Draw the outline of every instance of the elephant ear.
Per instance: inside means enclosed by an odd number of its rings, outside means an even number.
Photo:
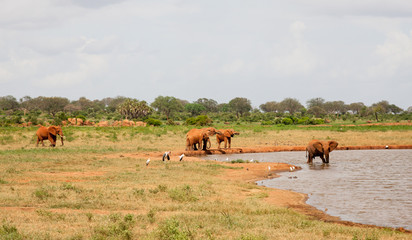
[[[57,134],[57,130],[56,127],[52,126],[48,128],[48,132],[51,134],[55,136]]]
[[[319,141],[317,141],[313,143],[313,146],[316,150],[320,152],[324,152],[322,143]]]
[[[231,131],[232,130],[225,130],[224,132],[224,136],[227,137],[231,137],[232,136]]]
[[[332,140],[330,141],[329,142],[329,146],[330,152],[337,148],[338,144],[338,142]]]

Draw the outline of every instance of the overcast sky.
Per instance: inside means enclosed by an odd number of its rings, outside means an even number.
[[[348,104],[361,101],[368,106],[384,99],[404,109],[412,105],[412,0],[250,0],[158,0],[0,0],[0,96],[12,95],[18,99],[24,96],[59,96],[75,100],[83,96],[91,100],[109,97],[124,96],[152,102],[158,96],[172,96],[192,102],[200,98],[210,98],[224,104],[236,97],[244,97],[250,99],[254,107],[269,101],[281,101],[288,97],[296,98],[305,106],[308,99],[319,97],[332,101],[341,100]]]

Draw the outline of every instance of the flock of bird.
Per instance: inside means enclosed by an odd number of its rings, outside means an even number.
[[[169,151],[168,151],[164,153],[162,157],[162,161],[163,161],[167,160],[165,159],[170,160],[170,156],[171,152]],[[179,161],[182,161],[184,156],[186,155],[182,154],[179,157]],[[148,160],[147,158],[146,165],[147,166],[148,166],[150,162],[150,157]]]

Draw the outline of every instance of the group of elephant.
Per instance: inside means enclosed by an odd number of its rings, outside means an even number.
[[[231,138],[235,135],[239,135],[239,133],[232,129],[216,129],[212,127],[197,129],[191,129],[186,135],[186,151],[195,150],[207,150],[211,148],[211,143],[210,136],[216,135],[218,145],[218,149],[220,149],[220,144],[224,141],[224,148],[231,148]]]
[[[197,129],[191,129],[186,135],[186,151],[195,150],[207,150],[211,148],[211,142],[210,137],[216,134],[217,145],[218,143],[218,149],[220,149],[220,144],[224,141],[224,148],[231,148],[231,138],[240,133],[232,129],[216,129],[212,127],[207,128]],[[318,156],[321,158],[323,163],[329,163],[329,155],[333,150],[337,148],[338,142],[333,140],[327,141],[311,140],[306,148],[307,163],[312,163],[314,158]],[[60,126],[53,126],[47,127],[41,126],[36,133],[37,137],[37,141],[36,145],[37,147],[40,141],[44,147],[43,140],[49,140],[51,144],[50,146],[55,147],[56,143],[57,135],[59,135],[61,139],[61,145],[64,145],[63,137],[64,137],[62,129]]]

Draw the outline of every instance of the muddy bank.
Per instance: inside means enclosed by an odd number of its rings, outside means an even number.
[[[199,156],[213,154],[227,154],[250,153],[257,153],[270,152],[293,151],[305,151],[306,146],[274,146],[270,147],[259,147],[247,148],[249,147],[242,148],[220,149],[212,149],[204,151],[186,151],[175,153],[179,155],[183,153],[187,156]],[[389,149],[412,149],[412,145],[380,145],[378,146],[338,146],[336,150],[368,150]]]

